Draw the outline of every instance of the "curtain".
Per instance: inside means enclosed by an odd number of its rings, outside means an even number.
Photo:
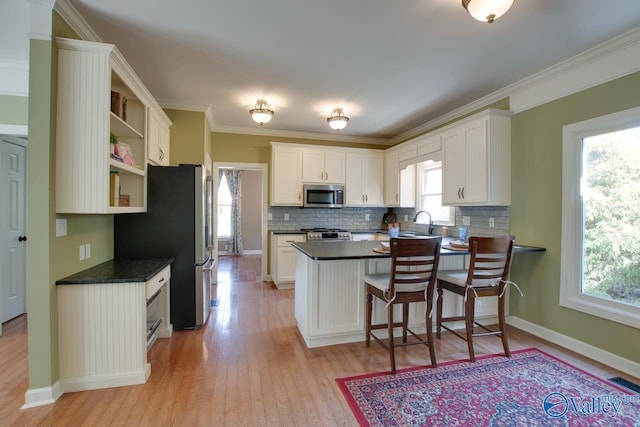
[[[241,224],[241,196],[242,170],[221,169],[221,173],[225,176],[232,199],[231,210],[231,234],[228,246],[227,252],[234,253],[244,253]]]

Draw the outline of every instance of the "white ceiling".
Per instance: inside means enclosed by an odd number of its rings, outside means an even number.
[[[263,127],[271,131],[292,131],[335,134],[327,125],[326,118],[334,107],[342,107],[351,120],[341,135],[389,139],[569,58],[640,25],[640,0],[517,0],[507,13],[492,25],[474,21],[462,7],[460,0],[325,0],[321,1],[281,0],[67,0],[78,10],[102,41],[116,44],[151,92],[164,107],[204,110],[210,106],[214,121],[214,130],[256,132],[261,127],[252,121],[248,112],[258,98],[265,98],[276,112],[273,120]]]

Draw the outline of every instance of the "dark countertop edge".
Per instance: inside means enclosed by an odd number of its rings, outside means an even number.
[[[168,265],[174,262],[175,258],[151,258],[147,259],[112,259],[56,281],[56,285],[77,285],[94,284],[117,283],[129,283],[146,282]]]
[[[389,254],[378,253],[373,252],[373,246],[370,251],[366,253],[360,253],[352,255],[330,256],[313,254],[298,245],[300,244],[304,245],[310,243],[310,242],[291,243],[291,245],[312,260],[320,261],[343,260],[369,259],[374,258],[390,258]],[[547,248],[523,245],[515,245],[515,253],[545,252]],[[469,251],[450,250],[445,248],[441,248],[440,256],[470,255]],[[372,241],[370,242],[350,242],[353,243],[363,243],[371,245],[371,243],[377,244],[377,242]],[[325,242],[327,244],[339,244],[339,242]],[[320,241],[321,242],[311,242],[311,244],[324,243]]]

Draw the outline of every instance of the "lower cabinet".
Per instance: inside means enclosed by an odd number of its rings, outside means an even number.
[[[270,267],[272,280],[278,289],[286,289],[293,288],[295,276],[295,254],[297,251],[290,244],[294,242],[305,242],[307,237],[303,234],[275,234],[271,233],[271,239],[270,254],[271,258]]]
[[[157,337],[164,338],[171,337],[169,281],[171,275],[170,266],[166,265],[162,270],[146,281],[132,282],[112,282],[57,284],[59,368],[60,381],[62,392],[70,392],[146,383],[152,368],[147,359],[147,352]]]

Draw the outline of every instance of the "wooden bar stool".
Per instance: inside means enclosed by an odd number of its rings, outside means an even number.
[[[510,271],[514,247],[514,236],[504,237],[473,237],[469,238],[470,261],[468,270],[443,271],[438,273],[437,288],[438,295],[437,306],[437,325],[436,336],[440,339],[442,328],[467,341],[469,354],[471,362],[475,362],[475,355],[473,345],[473,337],[492,335],[497,335],[501,337],[505,355],[510,358],[510,354],[505,327],[505,290],[509,283]],[[492,330],[475,321],[474,313],[476,297],[498,296],[498,330]],[[443,289],[464,297],[464,315],[442,318],[443,297]],[[460,321],[464,319],[466,332],[464,336],[444,325],[444,322]],[[480,327],[484,332],[475,333],[474,326]]]
[[[431,315],[440,253],[441,237],[420,239],[392,238],[390,242],[390,251],[392,260],[390,273],[365,275],[367,309],[366,314],[366,347],[370,347],[370,341],[371,337],[389,351],[391,372],[396,374],[395,353],[395,347],[408,345],[425,344],[429,349],[432,366],[437,367],[434,347]],[[426,322],[426,339],[408,329],[409,303],[424,301],[427,303],[425,318]],[[387,303],[388,319],[386,324],[372,324],[372,296],[376,297]],[[394,322],[393,309],[396,304],[402,304],[403,308],[402,322]],[[388,329],[388,340],[380,339],[371,332],[377,329]],[[394,327],[402,327],[402,343],[395,343],[393,331]],[[409,332],[416,340],[407,341]]]

